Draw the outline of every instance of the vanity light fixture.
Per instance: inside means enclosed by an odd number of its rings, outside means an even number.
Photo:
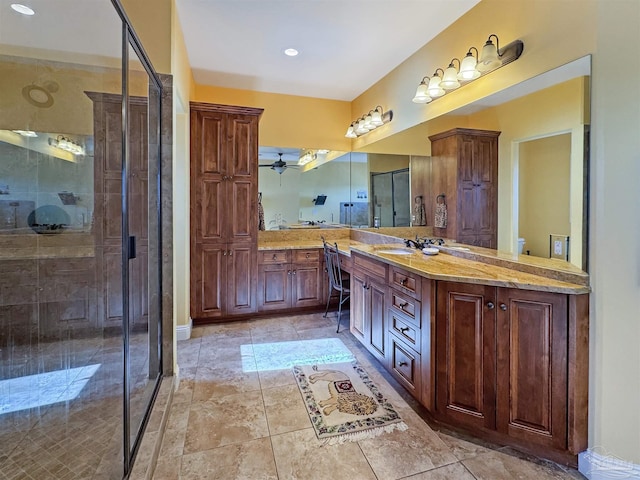
[[[66,137],[62,135],[58,135],[56,139],[50,138],[48,140],[49,145],[66,151],[71,153],[75,155],[85,155],[85,148]]]
[[[33,131],[27,130],[13,130],[13,132],[22,136],[27,137],[37,137],[37,133]]]
[[[31,8],[25,5],[16,3],[14,3],[10,5],[13,10],[19,13],[24,15],[31,16],[35,14],[35,11]]]
[[[385,112],[381,106],[376,106],[376,108],[368,112],[358,119],[353,121],[349,126],[345,135],[348,138],[356,138],[361,135],[365,134],[372,130],[385,124],[392,120],[393,116],[393,112],[389,110]]]
[[[522,40],[515,40],[500,50],[498,35],[490,34],[485,44],[480,55],[475,47],[470,47],[462,61],[454,57],[445,71],[438,67],[432,77],[425,76],[421,81],[412,100],[415,103],[429,104],[433,99],[443,96],[447,93],[518,59],[522,54],[524,46]],[[454,62],[458,63],[457,69]],[[438,73],[443,72],[441,77]]]

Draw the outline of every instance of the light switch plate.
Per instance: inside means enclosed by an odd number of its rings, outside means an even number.
[[[568,261],[569,240],[569,236],[554,234],[550,234],[550,258],[556,258]]]

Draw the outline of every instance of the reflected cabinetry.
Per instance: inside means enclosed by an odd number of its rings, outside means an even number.
[[[191,317],[195,319],[212,319],[256,312],[257,243],[257,204],[258,124],[262,109],[191,102],[191,183]]]
[[[461,243],[497,249],[497,199],[498,137],[501,132],[493,131],[456,128],[430,137],[432,160],[432,194],[436,196],[443,194],[447,208],[448,220],[446,228],[434,228],[434,234],[440,237],[451,238]]]

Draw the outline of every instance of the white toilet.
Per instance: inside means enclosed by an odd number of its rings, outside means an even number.
[[[523,238],[518,238],[518,254],[523,254],[523,250],[525,243],[525,239]]]

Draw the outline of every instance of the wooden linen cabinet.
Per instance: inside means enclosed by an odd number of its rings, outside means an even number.
[[[257,244],[257,201],[258,121],[263,109],[191,102],[191,260],[190,264],[191,302],[190,314],[193,319],[207,319],[252,313],[256,311]]]

